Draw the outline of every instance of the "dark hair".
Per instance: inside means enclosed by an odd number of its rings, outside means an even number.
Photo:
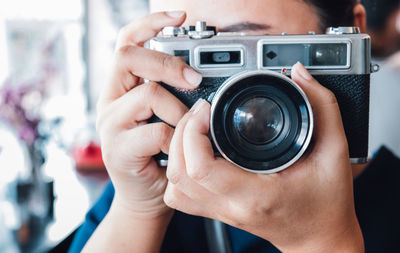
[[[367,13],[367,22],[368,28],[374,31],[380,30],[382,28],[386,25],[389,17],[399,8],[400,8],[400,1],[398,0],[362,0],[362,2],[366,9]]]
[[[317,12],[320,17],[321,22],[320,23],[320,27],[323,32],[327,27],[347,26],[352,26],[354,23],[354,14],[353,12],[354,6],[358,4],[360,0],[334,0],[336,1],[328,0],[304,0],[305,2],[310,4],[314,6]]]

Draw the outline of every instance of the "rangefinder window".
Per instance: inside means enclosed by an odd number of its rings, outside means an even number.
[[[216,65],[228,65],[232,64],[236,65],[241,64],[242,60],[241,53],[241,51],[203,51],[205,52],[200,52],[200,65],[206,66],[209,65],[215,66]]]
[[[298,61],[307,67],[348,67],[348,49],[349,45],[346,43],[322,43],[314,44],[311,43],[307,44],[267,44],[263,45],[263,67],[288,67],[293,65]]]

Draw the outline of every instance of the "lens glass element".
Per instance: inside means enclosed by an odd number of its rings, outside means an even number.
[[[269,98],[263,97],[253,97],[243,102],[235,111],[233,121],[234,128],[246,141],[256,145],[263,145],[269,143],[279,136],[284,126],[284,120],[283,113],[279,105]]]

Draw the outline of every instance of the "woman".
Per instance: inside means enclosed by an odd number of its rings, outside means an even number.
[[[162,81],[177,88],[194,89],[201,83],[202,77],[178,58],[143,48],[144,42],[153,37],[165,26],[176,26],[192,24],[197,20],[205,20],[220,31],[245,32],[249,34],[303,34],[312,31],[323,34],[325,27],[342,25],[358,26],[365,32],[365,10],[356,0],[329,1],[305,0],[259,0],[255,1],[237,0],[152,0],[149,5],[154,13],[123,28],[119,34],[111,76],[99,101],[98,131],[101,137],[104,160],[115,189],[115,196],[110,188],[89,215],[87,221],[77,235],[70,251],[79,251],[90,235],[91,237],[83,250],[87,252],[159,252],[208,252],[202,216],[219,220],[230,225],[228,235],[231,240],[230,246],[234,252],[313,252],[364,252],[363,237],[355,211],[353,195],[353,174],[359,173],[363,169],[351,170],[347,144],[337,103],[333,94],[318,83],[299,62],[292,68],[292,78],[305,92],[310,100],[315,116],[314,146],[297,163],[281,173],[269,175],[259,175],[247,172],[222,159],[215,158],[207,134],[209,126],[209,104],[201,100],[189,111],[180,101],[154,82]],[[167,169],[160,168],[152,157],[161,151],[169,154],[169,164]],[[154,113],[170,125],[159,123],[145,124]],[[144,83],[143,79],[154,81]],[[168,125],[176,126],[175,130]]]

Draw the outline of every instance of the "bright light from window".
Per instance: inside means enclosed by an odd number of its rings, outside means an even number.
[[[21,143],[14,131],[7,125],[0,121],[0,137],[1,135],[0,144],[0,186],[4,185],[5,183],[9,183],[17,179],[18,176],[26,178],[28,176],[30,164],[30,161],[27,161],[28,154],[26,148]]]
[[[81,18],[83,11],[82,0],[34,0],[36,1],[28,0],[15,0],[11,1],[0,1],[0,16],[2,16],[6,19],[27,19],[50,20],[75,20]]]
[[[0,52],[2,52],[2,54],[0,57],[0,87],[5,79],[8,75],[9,73],[7,59],[8,61],[8,58],[6,46],[6,36],[4,24],[0,18]]]

